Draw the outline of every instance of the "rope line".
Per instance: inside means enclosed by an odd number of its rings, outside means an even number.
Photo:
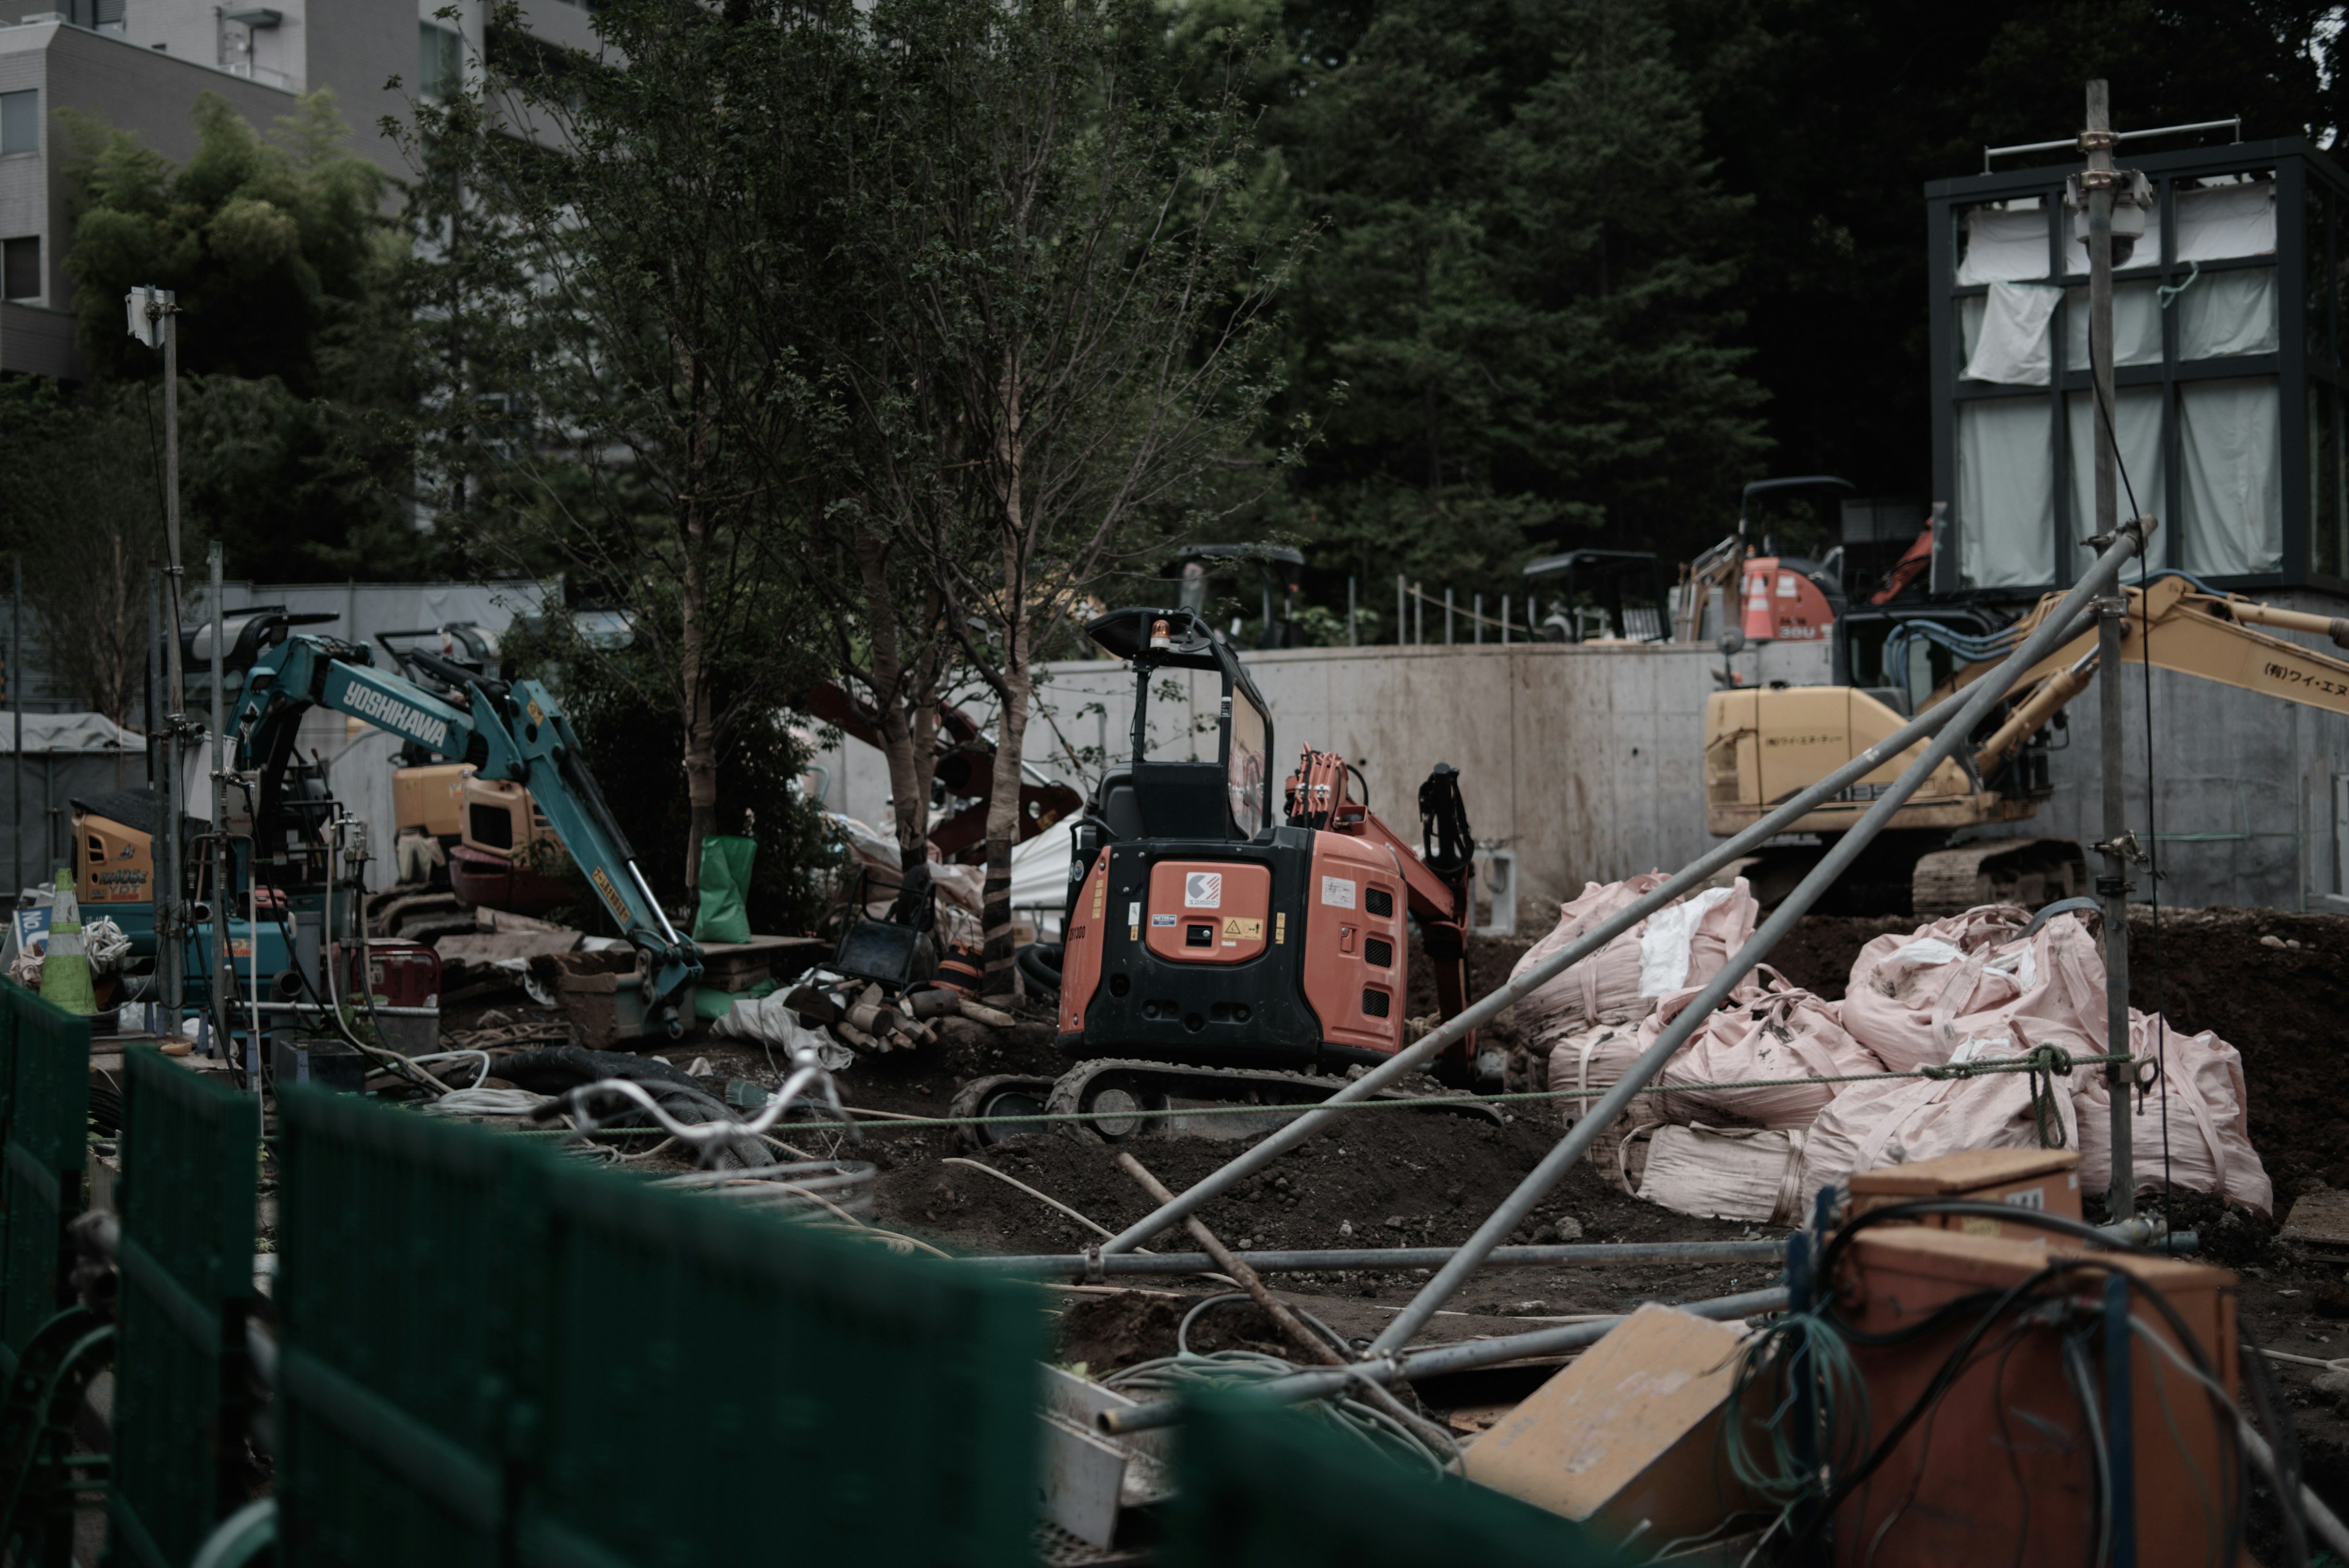
[[[1480,1096],[1433,1096],[1285,1105],[1236,1105],[1157,1109],[1143,1107],[964,1117],[892,1117],[883,1121],[855,1121],[861,1131],[888,1131],[1253,1115],[1288,1111],[1423,1108],[1601,1098],[1609,1090],[1605,1087],[1512,1092]],[[1744,1091],[1902,1079],[1954,1080],[2006,1073],[2028,1073],[2035,1077],[2066,1075],[2075,1068],[2134,1060],[2127,1055],[2075,1055],[2057,1047],[2043,1046],[2029,1055],[1877,1073],[1652,1085],[1636,1092],[1644,1095],[1673,1095],[1709,1091]],[[859,1107],[843,1106],[854,1117]],[[2034,1102],[2042,1096],[2034,1085]]]

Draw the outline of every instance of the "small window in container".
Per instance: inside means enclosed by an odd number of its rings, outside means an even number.
[[[2234,576],[2274,572],[2282,566],[2282,476],[2278,384],[2271,377],[2188,381],[2179,387],[2181,494],[2178,504],[2184,569],[2200,576]]]
[[[1958,405],[1956,514],[1961,576],[1966,585],[1974,587],[2039,587],[2054,579],[2054,448],[2051,412],[2046,398],[2025,396],[1961,400]]]
[[[2154,280],[2116,285],[2113,291],[2114,318],[2114,363],[2116,368],[2160,364],[2163,353],[2162,314]],[[2089,289],[2079,286],[2066,291],[2066,370],[2084,373],[2090,369],[2089,336]]]
[[[2216,271],[2194,277],[2172,303],[2178,316],[2178,356],[2181,360],[2276,353],[2280,341],[2277,275],[2273,267]]]
[[[2179,181],[2174,188],[2176,262],[2182,265],[2274,254],[2277,244],[2275,182],[2271,176],[2257,174],[2211,177],[2194,182]]]
[[[1955,284],[1965,286],[2004,281],[2027,281],[2047,278],[2049,272],[2049,212],[2040,197],[2031,196],[1967,208],[1957,215],[1955,244]]]

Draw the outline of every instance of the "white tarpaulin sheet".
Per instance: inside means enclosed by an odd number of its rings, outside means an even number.
[[[2194,276],[2172,304],[2179,317],[2179,358],[2183,360],[2277,352],[2280,339],[2276,271],[2262,267],[2216,272]]]
[[[1984,206],[1967,210],[1962,220],[1963,252],[1954,279],[1960,286],[2046,278],[2049,273],[2048,235],[2049,214],[2044,208],[2003,210]]]
[[[1966,400],[1959,404],[1957,425],[1958,471],[1957,516],[1963,581],[1971,587],[2036,587],[2053,580],[2054,455],[2048,408],[2044,397],[2017,397]]]
[[[2177,191],[2173,197],[2177,226],[2177,263],[2214,261],[2273,253],[2276,247],[2275,187],[2272,181],[2257,181]]]
[[[2063,291],[2054,286],[2001,282],[1991,285],[1982,318],[1962,374],[1966,379],[2009,385],[2046,385],[2051,372],[2051,327],[2055,306],[2063,299]]]
[[[2279,569],[2282,557],[2282,475],[2278,387],[2271,378],[2185,382],[2180,388],[2182,492],[2179,510],[2185,569],[2199,575],[2218,576],[2269,572]]]
[[[2137,282],[2116,286],[2114,292],[2114,362],[2116,368],[2159,364],[2163,354],[2163,316],[2154,282]],[[2075,286],[2066,292],[2066,369],[2085,372],[2090,367],[2088,289]]]
[[[2116,388],[2114,414],[2121,469],[2127,473],[2139,509],[2161,519],[2170,516],[2166,505],[2166,469],[2161,453],[2162,389],[2156,386]],[[2103,422],[2090,393],[2068,394],[2066,400],[2072,501],[2071,515],[2074,538],[2084,541],[2096,531],[2094,497],[2095,443]],[[2127,514],[2128,493],[2119,488],[2116,478],[2116,504],[2120,514]]]

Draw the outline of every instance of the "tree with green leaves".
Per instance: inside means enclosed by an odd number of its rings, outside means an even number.
[[[353,154],[331,92],[321,88],[264,134],[209,92],[197,97],[197,152],[179,165],[94,117],[64,110],[69,131],[66,171],[79,209],[66,267],[74,283],[79,344],[98,386],[157,381],[162,358],[125,334],[122,297],[135,285],[173,289],[181,310],[182,508],[191,537],[222,539],[232,572],[342,578],[423,575],[434,564],[434,541],[415,527],[406,503],[407,455],[401,425],[413,389],[407,367],[409,327],[402,244],[383,211],[387,182],[375,165]]]
[[[812,82],[792,66],[815,36],[677,0],[616,0],[595,18],[604,43],[629,62],[620,70],[581,53],[496,51],[473,90],[418,106],[416,225],[428,257],[419,275],[428,393],[419,436],[424,486],[445,523],[471,535],[478,558],[562,567],[570,601],[622,610],[632,630],[626,649],[577,641],[557,651],[642,710],[671,714],[688,807],[681,860],[685,888],[698,888],[701,843],[720,830],[721,770],[732,747],[822,670],[793,629],[807,612],[806,578],[795,566],[821,465],[789,356],[771,352],[762,321],[802,329],[829,305],[808,262],[812,201],[773,166],[791,138],[824,134]],[[511,8],[492,18],[492,44],[516,28]]]
[[[1268,99],[1267,128],[1296,198],[1325,230],[1295,294],[1287,413],[1323,431],[1293,493],[1303,535],[1375,579],[1395,571],[1431,572],[1457,586],[1508,593],[1530,554],[1587,543],[1677,549],[1704,535],[1722,496],[1760,463],[1759,390],[1741,367],[1732,245],[1742,210],[1705,161],[1695,97],[1652,10],[1629,0],[1578,0],[1548,8],[1393,0],[1371,7],[1295,4],[1278,18],[1297,64]]]
[[[884,0],[871,9],[873,109],[838,178],[853,286],[825,353],[869,494],[869,516],[916,546],[968,671],[993,695],[995,758],[987,826],[986,956],[989,990],[1010,987],[1010,854],[1019,838],[1022,753],[1033,703],[1033,661],[1089,609],[1088,588],[1230,511],[1229,472],[1248,464],[1277,371],[1268,305],[1294,258],[1294,242],[1262,229],[1249,211],[1250,135],[1239,92],[1247,60],[1227,56],[1219,82],[1194,96],[1178,91],[1154,9],[1127,0]]]

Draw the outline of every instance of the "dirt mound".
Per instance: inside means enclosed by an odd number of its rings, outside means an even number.
[[[1857,917],[1825,915],[1803,918],[1765,960],[1790,982],[1831,1002],[1843,1000],[1853,962],[1868,942],[1887,932],[1914,930],[1920,922],[1905,916]]]
[[[1356,1111],[1335,1130],[1316,1135],[1262,1175],[1207,1206],[1202,1218],[1228,1243],[1255,1250],[1448,1246],[1464,1241],[1561,1136],[1554,1120],[1515,1118],[1504,1127],[1452,1114],[1404,1109]],[[1108,1231],[1121,1230],[1153,1208],[1147,1195],[1114,1164],[1116,1148],[1050,1133],[1018,1138],[988,1150],[983,1159],[905,1160],[881,1178],[876,1196],[881,1210],[958,1246],[993,1251],[1074,1253],[1101,1237],[1012,1185],[972,1167],[980,1162],[1070,1206]],[[1650,1240],[1740,1234],[1741,1227],[1688,1219],[1627,1197],[1581,1164],[1562,1181],[1516,1239],[1526,1241],[1579,1234],[1588,1240]],[[1145,1166],[1170,1188],[1181,1191],[1237,1155],[1245,1145],[1229,1139],[1144,1138],[1130,1146]],[[1147,1243],[1159,1251],[1195,1251],[1187,1235],[1176,1229]]]
[[[1177,1328],[1190,1303],[1171,1295],[1132,1290],[1108,1294],[1081,1296],[1062,1313],[1056,1324],[1056,1359],[1062,1365],[1082,1364],[1089,1375],[1097,1377],[1108,1372],[1175,1353]]]

